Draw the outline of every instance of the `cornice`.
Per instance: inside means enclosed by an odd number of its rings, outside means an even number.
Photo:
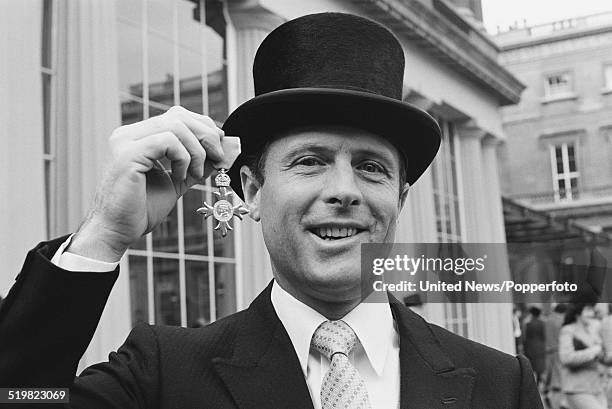
[[[387,25],[395,32],[402,35],[411,40],[438,59],[441,63],[453,68],[496,97],[501,105],[517,104],[520,100],[520,96],[525,87],[520,81],[498,63],[496,59],[489,56],[492,52],[496,55],[498,51],[488,38],[476,30],[470,30],[470,36],[456,27],[445,18],[424,5],[420,1],[410,0],[351,0],[352,2],[365,7],[370,15]],[[489,50],[484,50],[476,44],[485,43]]]
[[[234,26],[239,29],[243,30],[250,29],[258,29],[270,32],[286,21],[283,18],[261,6],[258,0],[229,0],[227,3],[228,12]]]
[[[515,50],[517,49],[536,46],[543,45],[586,37],[609,33],[612,32],[612,26],[605,27],[602,27],[566,32],[553,33],[553,34],[536,38],[526,38],[507,43],[499,46],[502,52]]]

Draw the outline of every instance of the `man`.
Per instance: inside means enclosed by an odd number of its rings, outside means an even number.
[[[255,97],[234,111],[224,124],[224,133],[241,136],[243,150],[230,171],[233,189],[244,199],[254,220],[261,222],[275,281],[245,310],[200,329],[139,325],[107,363],[96,364],[74,379],[77,363],[91,337],[117,273],[116,264],[129,245],[160,222],[187,189],[209,175],[213,167],[228,167],[234,159],[231,141],[210,119],[175,107],[162,116],[117,129],[109,139],[116,158],[98,190],[92,209],[72,239],[43,243],[29,255],[0,317],[0,386],[70,386],[72,407],[163,408],[368,408],[542,408],[528,362],[479,345],[426,322],[393,298],[379,305],[361,302],[360,243],[393,241],[398,217],[409,189],[432,161],[440,143],[440,130],[432,117],[401,100],[404,60],[402,46],[388,30],[374,22],[347,14],[327,13],[302,17],[284,24],[269,35],[260,46],[254,62]],[[171,161],[171,173],[160,172],[155,164],[164,157]],[[36,315],[42,325],[32,328],[26,323]]]
[[[568,307],[563,302],[555,305],[551,314],[544,322],[545,326],[546,358],[545,393],[547,396],[551,409],[559,409],[564,406],[564,395],[561,391],[561,364],[559,360],[559,350],[558,352],[559,335],[564,319],[565,313]]]
[[[525,355],[529,360],[536,376],[536,383],[539,386],[546,368],[546,338],[544,321],[540,319],[541,309],[536,306],[530,306],[529,311],[530,315],[528,320],[525,325],[524,336],[524,340],[523,342]]]

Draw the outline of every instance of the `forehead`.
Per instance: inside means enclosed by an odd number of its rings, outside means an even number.
[[[282,160],[283,156],[293,153],[310,149],[316,150],[321,148],[325,151],[338,153],[343,152],[349,152],[353,154],[363,153],[365,155],[370,154],[382,156],[395,164],[399,164],[400,151],[384,137],[362,129],[340,126],[315,126],[306,128],[293,129],[283,133],[268,146],[268,159]]]

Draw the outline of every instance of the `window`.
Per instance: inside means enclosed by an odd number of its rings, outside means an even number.
[[[544,84],[545,92],[545,97],[553,97],[567,95],[572,93],[572,80],[571,76],[569,72],[559,73],[546,76]]]
[[[554,196],[556,201],[570,200],[577,199],[579,195],[578,184],[579,174],[576,163],[576,151],[574,142],[565,142],[550,147],[552,170]]]
[[[434,202],[436,217],[436,227],[439,242],[458,243],[462,241],[462,231],[461,198],[459,186],[458,169],[460,156],[457,154],[458,142],[454,125],[450,122],[437,118],[442,130],[442,143],[438,154],[432,165],[432,171]],[[462,336],[468,336],[468,311],[465,303],[453,301],[444,304],[444,322],[447,329]]]
[[[181,105],[190,110],[209,115],[221,126],[228,114],[225,44],[225,23],[221,0],[177,0],[170,2],[163,0],[117,0],[119,68],[122,124],[128,124],[161,114],[174,105]],[[213,228],[213,221],[204,219],[194,211],[205,201],[213,203],[211,180],[204,185],[197,186],[184,195],[164,221],[153,231],[128,250],[126,260],[130,281],[132,323],[139,321],[162,324],[189,326],[199,326],[236,311],[236,257],[234,251],[235,232],[224,239]]]
[[[41,70],[42,78],[43,133],[44,187],[45,191],[46,227],[46,234],[48,238],[55,236],[56,232],[56,155],[55,106],[54,99],[56,83],[56,62],[54,46],[56,42],[56,24],[54,24],[56,4],[54,0],[44,0],[42,6]]]
[[[607,90],[612,90],[612,63],[604,65],[604,89]]]

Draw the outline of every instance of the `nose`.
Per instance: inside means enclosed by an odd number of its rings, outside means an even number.
[[[358,205],[362,203],[363,197],[362,192],[357,183],[356,177],[352,165],[348,162],[337,162],[328,173],[324,189],[323,198],[327,204],[339,207],[345,208]]]

